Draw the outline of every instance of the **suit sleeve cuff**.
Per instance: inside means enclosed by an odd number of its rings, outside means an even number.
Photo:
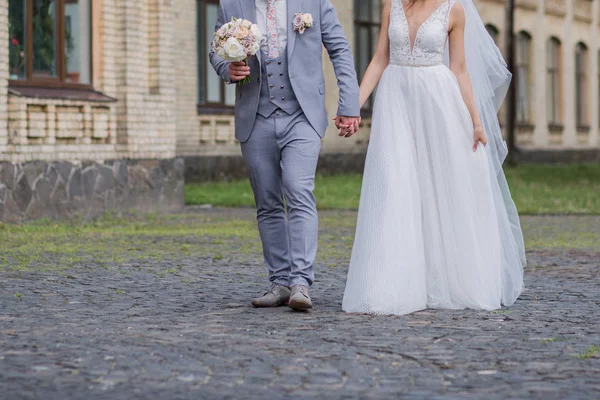
[[[350,107],[346,106],[339,106],[337,113],[337,116],[354,117],[360,117],[361,115],[360,109],[357,104],[356,106],[355,106]]]

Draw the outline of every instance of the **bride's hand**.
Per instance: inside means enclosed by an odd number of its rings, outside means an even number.
[[[487,137],[484,130],[482,126],[479,125],[474,127],[474,139],[473,152],[474,152],[478,149],[479,145],[479,143],[483,144],[485,147],[487,144]]]

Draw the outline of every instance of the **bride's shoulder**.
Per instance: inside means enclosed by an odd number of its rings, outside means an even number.
[[[451,6],[450,13],[450,19],[449,24],[451,28],[457,26],[464,26],[465,22],[465,10],[462,4],[458,1],[453,0],[449,0],[450,8]]]
[[[384,21],[388,18],[389,18],[391,11],[392,3],[396,1],[403,1],[401,0],[382,0],[382,17],[383,17],[382,21]]]
[[[458,17],[463,16],[463,19],[465,14],[465,10],[463,6],[459,1],[453,0],[449,0],[448,2],[451,9],[450,10],[450,15],[453,16]]]

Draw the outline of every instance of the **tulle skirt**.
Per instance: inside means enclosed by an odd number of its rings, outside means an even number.
[[[486,149],[482,145],[473,153],[473,125],[454,74],[445,66],[417,67],[390,65],[381,79],[376,97],[371,135],[364,174],[356,234],[342,307],[345,312],[380,314],[405,314],[427,308],[458,309],[466,308],[491,310],[513,303],[522,291],[525,259],[519,221],[502,172],[495,171]]]

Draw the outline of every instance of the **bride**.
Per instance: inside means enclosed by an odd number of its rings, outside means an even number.
[[[367,70],[360,88],[360,100],[363,105],[378,85],[360,203],[356,234],[342,307],[345,312],[379,314],[406,314],[427,308],[456,309],[466,308],[490,310],[513,304],[522,291],[525,254],[519,219],[501,167],[507,153],[497,120],[497,110],[507,90],[511,77],[499,51],[488,34],[471,0],[388,0],[383,11],[382,28],[376,53]]]

